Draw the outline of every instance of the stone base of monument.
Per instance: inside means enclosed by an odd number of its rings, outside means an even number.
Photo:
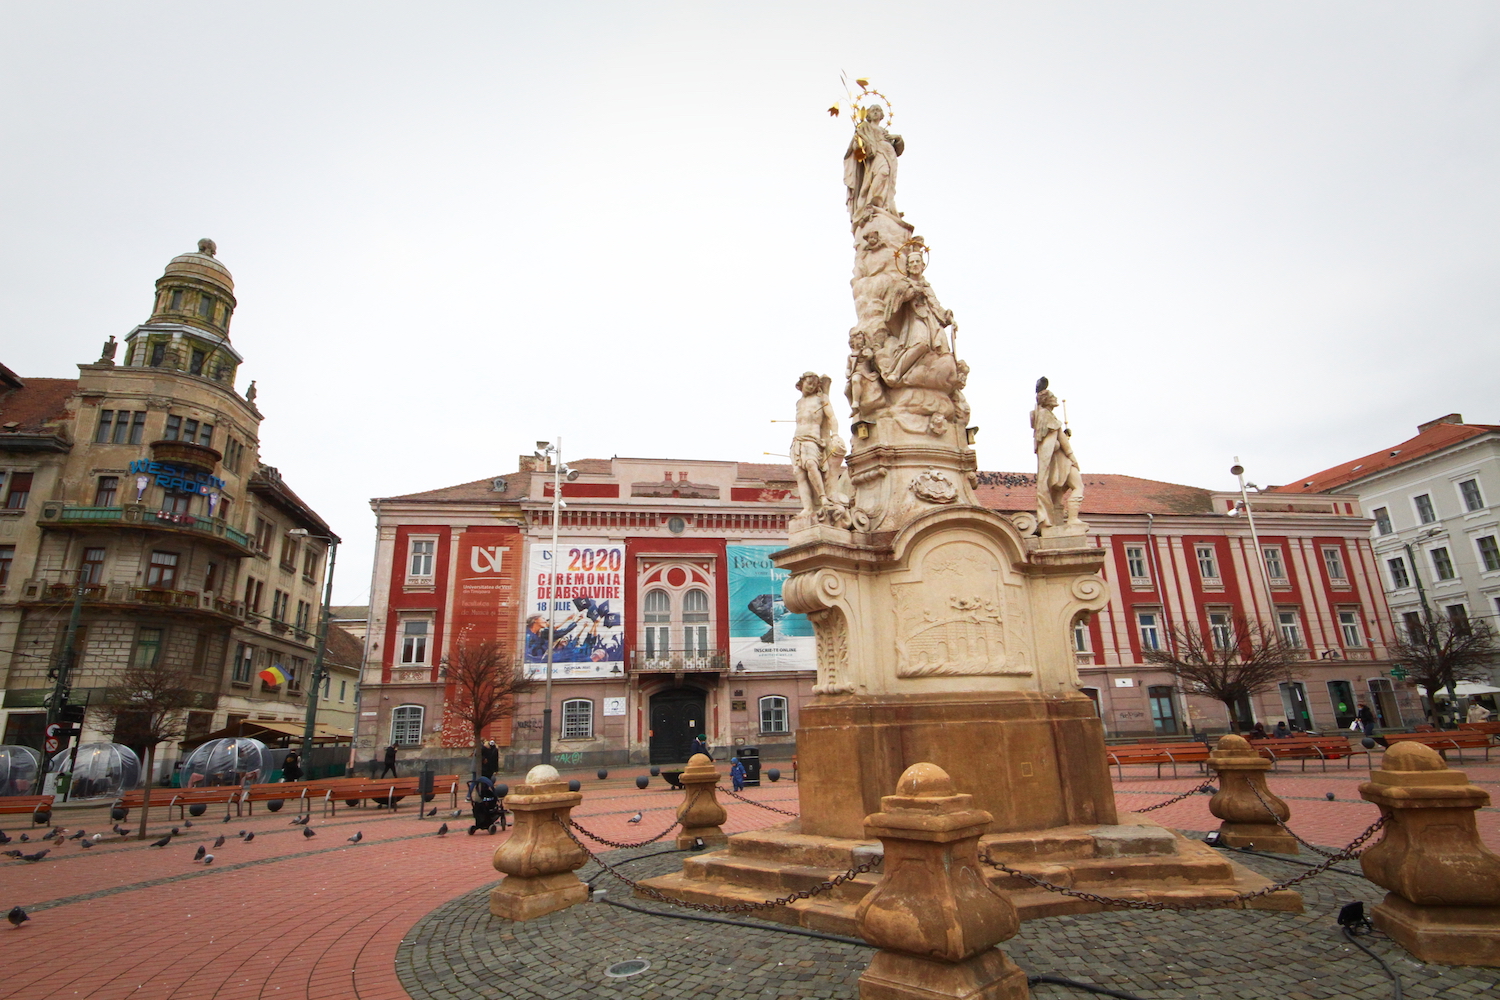
[[[1285,854],[1299,854],[1298,842],[1275,823],[1262,824],[1225,822],[1219,826],[1220,841],[1228,847],[1241,848],[1253,848],[1257,850]]]
[[[1030,996],[1026,973],[999,950],[992,948],[959,963],[936,962],[909,955],[885,951],[878,952],[859,980],[859,1000],[1024,1000]]]
[[[1041,831],[990,834],[980,839],[981,852],[1020,871],[1075,890],[1109,896],[1180,902],[1196,902],[1229,898],[1265,887],[1270,882],[1211,847],[1166,829],[1137,814],[1124,814],[1117,826],[1063,826]],[[813,887],[881,853],[880,842],[801,834],[798,820],[783,825],[730,836],[727,849],[686,859],[682,871],[644,881],[646,885],[683,901],[726,904],[760,901]],[[831,891],[757,914],[761,918],[856,937],[854,911],[860,900],[882,878],[878,871],[860,875]],[[985,865],[986,878],[1010,897],[1022,920],[1100,911],[1101,904],[1037,888]],[[1296,891],[1283,890],[1234,905],[1254,909],[1302,912],[1302,898]]]
[[[508,876],[490,893],[490,911],[492,915],[516,921],[527,921],[589,900],[589,888],[569,871],[561,873],[530,878]]]
[[[1454,965],[1500,967],[1500,908],[1481,907],[1417,905],[1392,892],[1372,910],[1372,919],[1376,926],[1421,961]]]

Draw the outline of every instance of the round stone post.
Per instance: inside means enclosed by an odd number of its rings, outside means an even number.
[[[727,818],[727,811],[717,802],[716,787],[719,775],[711,759],[706,754],[694,754],[679,778],[685,789],[684,799],[676,814],[682,829],[675,842],[680,850],[692,848],[696,839],[702,839],[706,846],[715,847],[727,844],[727,838],[720,826]]]
[[[514,828],[506,842],[495,851],[493,867],[507,876],[490,894],[490,911],[493,915],[519,921],[529,920],[587,900],[589,888],[572,873],[588,860],[585,851],[570,839],[562,824],[569,822],[571,810],[582,801],[581,793],[570,792],[554,767],[540,764],[528,772],[525,783],[517,785],[504,801],[514,815]]]
[[[1437,751],[1418,743],[1401,741],[1384,752],[1382,764],[1360,788],[1361,797],[1378,805],[1387,820],[1382,839],[1359,858],[1365,877],[1391,891],[1373,910],[1374,923],[1421,961],[1458,965],[1500,967],[1500,858],[1479,840],[1475,812],[1491,803],[1489,793],[1469,783],[1465,773],[1450,769]]]
[[[861,901],[855,914],[858,933],[880,950],[860,978],[860,1000],[936,1000],[940,999],[1013,1000],[1030,996],[1025,973],[994,945],[1015,935],[1020,923],[1014,904],[987,881],[978,858],[978,841],[992,823],[991,813],[973,807],[973,796],[956,792],[950,775],[936,765],[918,762],[902,774],[895,795],[881,797],[882,811],[865,817],[865,835],[881,839],[884,850],[884,877]]]
[[[1231,847],[1253,847],[1260,850],[1289,854],[1299,854],[1297,841],[1267,815],[1267,804],[1282,821],[1288,820],[1291,814],[1289,806],[1266,787],[1266,773],[1273,765],[1263,757],[1242,737],[1231,734],[1221,737],[1215,750],[1210,753],[1208,765],[1219,776],[1220,790],[1210,799],[1210,812],[1222,821],[1219,830],[1222,842]]]

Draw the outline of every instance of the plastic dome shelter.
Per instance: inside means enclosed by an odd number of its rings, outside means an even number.
[[[72,749],[59,752],[48,762],[47,773],[73,772],[69,799],[109,797],[116,797],[123,791],[135,788],[139,784],[142,769],[138,756],[130,747],[121,744],[100,742],[83,744],[77,748],[76,765]]]
[[[41,758],[39,752],[32,748],[18,745],[0,745],[0,795],[30,795]]]
[[[179,774],[181,786],[185,788],[207,786],[240,785],[246,781],[261,782],[268,780],[272,762],[271,755],[264,743],[252,738],[236,737],[210,740],[197,747],[182,761]]]

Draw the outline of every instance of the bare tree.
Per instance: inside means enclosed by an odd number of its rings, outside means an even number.
[[[496,640],[475,640],[462,635],[448,657],[445,678],[451,690],[447,699],[447,714],[452,722],[463,724],[471,733],[473,741],[473,768],[476,775],[482,771],[483,730],[513,715],[515,695],[531,688],[531,683],[521,675],[506,647]]]
[[[147,757],[138,838],[144,840],[146,833],[156,749],[160,743],[181,739],[186,733],[187,709],[198,707],[200,696],[185,668],[168,665],[159,654],[153,664],[133,665],[120,674],[93,709],[96,728],[111,731],[119,742],[122,736],[132,742],[145,743]]]
[[[1438,725],[1436,694],[1460,682],[1486,680],[1498,651],[1494,629],[1485,621],[1472,622],[1468,619],[1444,617],[1407,629],[1390,648],[1391,659],[1406,668],[1411,680],[1426,692],[1428,721]]]
[[[1238,719],[1238,704],[1295,677],[1306,660],[1305,649],[1287,642],[1276,628],[1257,622],[1252,623],[1240,614],[1234,614],[1227,625],[1211,628],[1205,633],[1191,624],[1171,630],[1172,641],[1167,648],[1144,651],[1143,660],[1164,669],[1180,682],[1188,692],[1207,695],[1223,703],[1227,709],[1231,731],[1236,731],[1248,725],[1250,720]]]

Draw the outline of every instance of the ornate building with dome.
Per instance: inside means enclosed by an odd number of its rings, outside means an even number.
[[[82,740],[111,740],[141,749],[131,718],[102,718],[95,710],[106,689],[129,664],[160,662],[183,669],[198,702],[187,718],[189,740],[245,722],[290,736],[301,732],[314,658],[329,544],[338,537],[259,455],[260,412],[253,382],[240,392],[235,385],[242,358],[229,336],[236,301],[233,277],[205,238],[194,251],[173,258],[157,281],[149,319],[125,334],[123,348],[111,335],[96,362],[78,365],[77,378],[22,378],[0,365],[0,692],[0,742],[42,748],[69,631],[74,639],[64,692],[69,706],[89,706]],[[330,661],[317,717],[331,735],[352,728],[357,671]],[[176,748],[163,745],[157,757],[169,775]],[[279,666],[286,681],[268,685],[260,671]]]

